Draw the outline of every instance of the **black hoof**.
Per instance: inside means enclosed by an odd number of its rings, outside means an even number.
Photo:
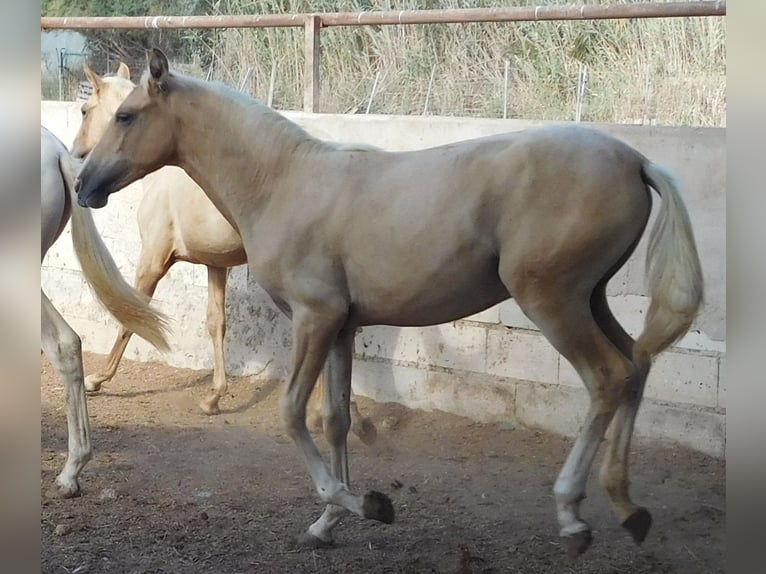
[[[567,556],[571,559],[575,559],[586,551],[593,541],[593,537],[590,530],[586,530],[570,535],[564,536],[567,552]]]
[[[390,498],[384,494],[376,491],[371,491],[364,495],[363,512],[365,518],[373,519],[388,524],[394,523],[394,509]]]
[[[652,518],[650,513],[644,508],[639,508],[622,523],[622,526],[629,532],[636,544],[640,545],[645,539],[652,523]]]
[[[334,541],[325,541],[307,532],[305,532],[297,537],[296,544],[296,548],[309,549],[322,549],[334,547]]]

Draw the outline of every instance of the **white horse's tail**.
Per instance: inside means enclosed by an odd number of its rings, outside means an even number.
[[[59,158],[59,165],[69,197],[71,206],[72,238],[75,252],[87,281],[91,286],[98,300],[127,330],[138,335],[146,340],[160,351],[167,351],[169,347],[166,336],[169,329],[167,317],[149,304],[150,299],[136,290],[126,282],[102,240],[96,227],[90,210],[78,205],[74,185],[76,170],[73,159],[61,154]]]
[[[666,169],[647,161],[642,165],[642,174],[645,182],[655,189],[661,198],[660,209],[649,239],[646,261],[646,272],[651,303],[647,312],[643,331],[638,338],[634,347],[634,360],[649,360],[675,342],[687,332],[696,316],[703,299],[703,280],[701,266],[688,213],[681,198],[679,190],[674,178]]]

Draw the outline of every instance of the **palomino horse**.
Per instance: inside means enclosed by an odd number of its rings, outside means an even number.
[[[610,421],[615,425],[599,476],[618,518],[637,542],[643,541],[651,525],[651,515],[629,497],[628,456],[634,421],[653,358],[687,332],[702,302],[703,279],[690,221],[674,179],[668,172],[616,138],[581,126],[544,127],[414,151],[346,150],[313,137],[276,112],[227,87],[172,73],[164,54],[153,49],[143,82],[128,96],[78,174],[78,202],[94,208],[104,207],[110,194],[163,165],[178,165],[188,173],[241,235],[252,274],[293,322],[293,367],[280,405],[286,429],[299,447],[325,510],[302,537],[305,544],[331,544],[333,529],[348,512],[387,523],[395,519],[391,499],[375,490],[360,496],[351,490],[346,445],[354,332],[359,325],[419,326],[451,321],[473,314],[512,296],[550,342],[574,366],[589,391],[591,402],[581,429],[554,485],[560,532],[573,556],[585,551],[592,539],[590,526],[579,516],[590,467]],[[607,304],[606,283],[631,255],[647,225],[652,203],[650,187],[661,197],[659,215],[649,239],[647,270],[651,300],[642,334],[634,341],[615,320]],[[305,424],[306,402],[325,362],[325,433],[331,448],[330,466],[324,462]]]
[[[224,341],[226,329],[225,308],[226,283],[228,268],[246,263],[246,256],[241,239],[237,233],[213,206],[196,183],[177,167],[168,167],[144,179],[145,192],[138,209],[137,218],[142,247],[136,270],[135,285],[137,290],[151,297],[160,281],[177,261],[206,265],[208,275],[208,295],[207,324],[214,351],[213,385],[206,397],[200,402],[201,409],[208,415],[220,414],[219,399],[225,395],[227,388],[224,352]],[[72,146],[72,154],[79,159],[85,157],[101,137],[117,108],[136,85],[131,82],[129,68],[122,62],[115,76],[102,78],[85,65],[85,73],[93,87],[93,92],[82,107],[82,123]],[[109,355],[105,371],[88,375],[85,382],[88,391],[97,392],[103,383],[113,378],[132,334],[129,330],[121,328]]]
[[[42,259],[63,231],[71,215],[73,244],[84,275],[98,299],[116,319],[161,350],[167,349],[165,335],[166,323],[164,317],[148,306],[148,298],[132,289],[124,280],[101,239],[95,226],[90,211],[75,204],[74,179],[80,164],[72,158],[63,143],[45,128],[41,128],[41,203]],[[84,385],[80,338],[59,313],[41,289],[41,342],[42,348],[62,382],[65,390],[68,431],[68,456],[63,469],[48,492],[51,497],[72,497],[80,492],[78,476],[92,455],[90,431]]]
[[[135,288],[151,298],[160,281],[177,261],[205,265],[208,273],[208,296],[207,323],[214,350],[213,387],[200,403],[201,410],[210,416],[220,413],[219,400],[226,394],[227,384],[225,367],[224,340],[226,330],[225,299],[228,268],[247,263],[246,255],[240,236],[219,212],[196,183],[181,168],[169,166],[143,178],[145,191],[138,209],[137,218],[142,247],[136,271]],[[118,107],[135,87],[130,78],[130,71],[125,63],[120,63],[116,75],[100,77],[85,64],[84,71],[94,90],[82,107],[82,122],[72,146],[72,153],[77,158],[84,158],[101,138]],[[87,375],[85,382],[86,390],[93,392],[99,391],[103,382],[113,379],[132,333],[122,326],[108,358],[105,372]],[[374,440],[375,430],[371,421],[362,417],[352,396],[352,430],[365,444]],[[321,424],[321,415],[316,411],[314,427]]]

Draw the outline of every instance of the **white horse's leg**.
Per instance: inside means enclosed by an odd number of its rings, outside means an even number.
[[[163,248],[162,252],[150,251],[143,245],[136,271],[135,289],[151,298],[155,291],[159,281],[166,275],[172,264],[169,251]],[[88,392],[98,392],[103,383],[112,379],[115,375],[119,365],[133,333],[120,326],[117,337],[109,354],[104,372],[89,374],[85,379],[85,387]]]
[[[225,303],[226,291],[226,285],[228,269],[216,267],[207,266],[208,274],[208,297],[207,320],[208,330],[213,344],[214,358],[213,386],[209,393],[200,403],[201,410],[209,415],[220,414],[219,399],[225,395],[227,388],[227,383],[225,366],[224,343],[226,328]]]
[[[577,556],[586,550],[592,541],[591,527],[580,518],[580,503],[584,499],[588,475],[599,446],[629,383],[638,374],[633,364],[620,352],[603,332],[592,316],[588,299],[578,302],[567,299],[566,294],[536,292],[533,301],[518,300],[520,306],[557,350],[571,363],[582,379],[590,395],[590,405],[581,429],[554,485],[554,491],[561,536],[565,538],[570,556]]]
[[[93,454],[90,439],[90,430],[83,379],[83,370],[80,338],[66,322],[41,289],[41,314],[42,318],[41,333],[42,349],[52,364],[65,389],[66,412],[68,431],[68,456],[64,467],[47,493],[48,497],[65,498],[77,495],[80,491],[78,476]]]
[[[302,308],[292,310],[294,359],[293,370],[281,400],[282,417],[287,431],[300,450],[321,500],[329,504],[338,505],[360,516],[390,523],[394,520],[394,511],[390,499],[381,493],[371,491],[362,496],[355,495],[341,481],[336,478],[323,460],[306,426],[306,408],[309,397],[330,349],[346,318],[328,310],[323,313]],[[338,464],[342,464],[343,458],[337,458]],[[325,381],[326,387],[331,383]],[[342,414],[334,413],[334,417]]]
[[[331,448],[331,466],[333,474],[345,487],[350,489],[350,476],[348,463],[347,438],[351,423],[350,407],[351,383],[351,373],[355,330],[347,329],[340,333],[331,347],[325,364],[324,381],[324,392],[322,406],[322,421],[324,434]],[[311,525],[301,541],[304,545],[317,546],[325,545],[332,542],[332,531],[341,519],[348,514],[348,510],[338,505],[328,505],[319,519]]]

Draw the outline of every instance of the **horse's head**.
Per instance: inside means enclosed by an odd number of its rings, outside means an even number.
[[[173,75],[169,70],[167,58],[160,50],[153,49],[150,56],[149,67],[140,84],[134,87],[109,119],[102,135],[90,152],[80,172],[77,182],[78,202],[81,206],[97,208],[105,206],[109,195],[165,165],[173,163],[175,156],[175,140],[171,98],[172,94]]]
[[[84,71],[93,88],[92,92],[87,101],[81,106],[82,116],[82,122],[74,141],[71,154],[78,158],[83,158],[90,152],[103,135],[115,112],[135,86],[130,80],[130,73],[126,63],[121,63],[115,76],[100,77],[85,63]]]

